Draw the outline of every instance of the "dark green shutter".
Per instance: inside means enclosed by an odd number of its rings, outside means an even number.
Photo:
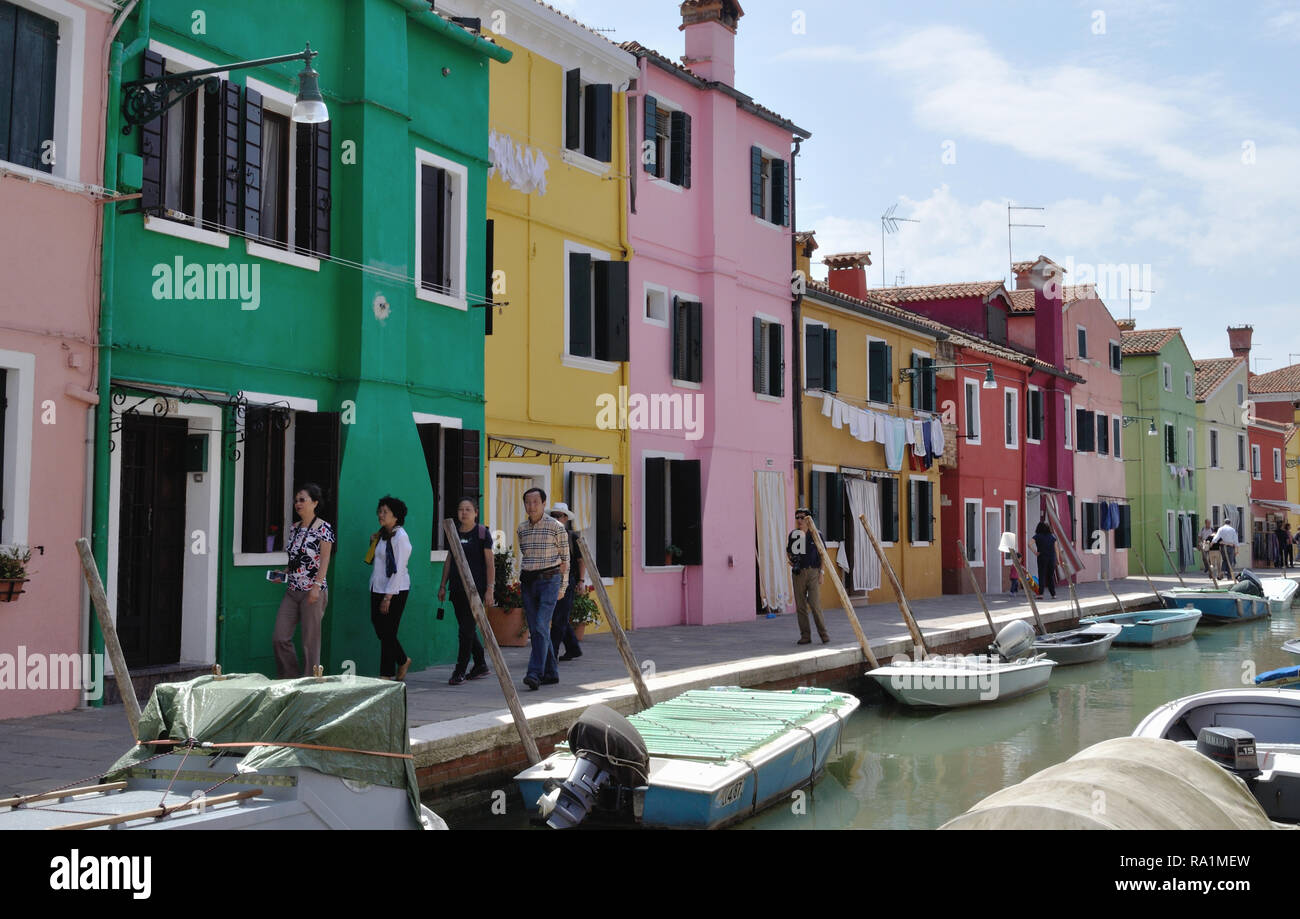
[[[702,564],[702,535],[701,462],[697,460],[673,460],[669,466],[671,497],[672,536],[675,544],[683,549],[682,564]]]
[[[240,162],[241,86],[223,81],[218,95],[219,105],[217,120],[221,126],[215,131],[219,137],[220,149],[217,160],[221,171],[218,181],[220,186],[220,209],[218,219],[222,227],[231,232],[238,232],[240,225],[240,193],[242,184]]]
[[[156,212],[163,204],[163,166],[165,159],[165,137],[164,126],[166,116],[161,116],[140,127],[140,151],[143,162],[141,208],[147,213]],[[154,51],[145,50],[142,60],[142,78],[158,78],[165,72],[165,60]],[[236,202],[239,197],[236,190]]]
[[[824,362],[826,370],[826,389],[833,392],[838,392],[837,361],[837,330],[828,327],[825,338],[825,353]]]
[[[824,518],[821,500],[823,489],[823,472],[813,470],[810,475],[810,502],[809,509],[813,512],[814,521],[820,529],[824,528],[826,523]]]
[[[1116,531],[1115,544],[1116,549],[1126,549],[1131,547],[1131,507],[1126,504],[1119,504],[1119,523]]]
[[[666,480],[667,460],[661,457],[650,457],[645,459],[645,495],[644,518],[645,527],[644,564],[648,567],[663,566],[665,557],[665,550],[669,542],[666,526],[666,515],[667,495],[665,489]]]
[[[868,357],[869,361],[868,380],[868,401],[882,403],[888,402],[888,379],[889,369],[887,365],[888,358],[887,353],[888,347],[885,342],[872,340],[868,344]]]
[[[10,133],[14,83],[14,71],[11,63],[15,57],[16,24],[18,8],[7,2],[0,2],[0,63],[0,79],[0,160],[11,161],[10,140]]]
[[[445,244],[443,237],[443,202],[447,177],[443,169],[427,164],[421,164],[421,193],[420,198],[421,250],[418,255],[421,265],[421,286],[426,289],[443,291],[446,283],[443,274],[443,257],[441,249]]]
[[[596,358],[616,362],[629,360],[629,284],[628,275],[629,263],[625,261],[598,260],[594,264]]]
[[[687,317],[686,302],[675,295],[672,300],[671,327],[672,342],[671,371],[673,379],[683,380],[687,379],[686,373],[689,327],[689,321]]]
[[[788,199],[787,164],[782,159],[772,159],[771,164],[771,192],[772,196],[771,207],[771,222],[777,225],[788,225]]]
[[[936,373],[934,369],[935,360],[931,358],[922,358],[920,362],[922,370],[922,389],[921,406],[922,410],[932,412],[937,411],[937,384]]]
[[[762,217],[764,211],[762,173],[762,150],[756,146],[751,146],[750,151],[751,179],[751,213],[755,216]]]
[[[805,347],[804,351],[806,384],[807,390],[818,390],[826,388],[825,365],[825,334],[827,330],[823,326],[809,324],[805,329]]]
[[[580,110],[581,98],[581,79],[580,70],[575,68],[566,72],[565,77],[565,147],[572,150],[579,150],[581,143],[581,114]]]
[[[262,188],[262,125],[263,107],[261,94],[246,86],[244,98],[242,152],[244,185],[243,190],[243,233],[254,238],[260,236],[260,215]]]
[[[53,142],[53,133],[57,72],[58,22],[18,7],[13,35],[12,56],[0,55],[0,68],[8,68],[12,60],[11,100],[7,115],[8,161],[47,173],[53,171],[53,163],[42,162],[47,140]],[[66,155],[66,151],[55,151],[55,155]]]
[[[923,382],[920,371],[921,364],[919,356],[914,353],[910,355],[910,366],[912,370],[910,390],[910,406],[914,409],[919,409],[921,405],[921,395],[923,387]]]
[[[682,112],[682,132],[683,140],[682,144],[683,156],[683,178],[682,187],[689,189],[691,184],[692,142],[691,115]]]
[[[828,473],[829,491],[827,505],[829,514],[827,523],[828,533],[827,539],[838,542],[843,541],[845,533],[844,509],[845,501],[844,475],[837,473]]]
[[[772,322],[769,326],[769,381],[768,394],[777,397],[782,397],[784,393],[784,344],[783,339],[784,325]]]
[[[925,529],[925,541],[935,543],[933,495],[934,489],[934,484],[928,481],[924,483],[925,488],[924,493],[925,499],[923,509],[923,518]]]
[[[297,167],[295,179],[295,248],[298,252],[329,254],[331,198],[330,191],[331,146],[329,122],[297,125]]]
[[[571,355],[588,357],[592,356],[591,321],[593,307],[591,297],[591,258],[587,253],[572,252],[569,256],[569,351]]]
[[[899,480],[894,477],[888,477],[877,480],[881,490],[881,533],[879,537],[882,542],[897,543],[900,535],[899,520]]]
[[[763,336],[763,324],[761,319],[755,316],[752,320],[753,342],[753,392],[758,393],[764,392],[762,373]]]
[[[702,382],[702,304],[698,302],[688,303],[688,315],[690,322],[688,337],[688,375],[687,380],[695,382]]]
[[[658,175],[656,162],[657,148],[657,103],[655,97],[647,95],[644,101],[643,138],[642,153],[644,171]],[[649,157],[644,156],[646,149],[645,142],[649,142]]]
[[[586,116],[584,153],[591,158],[604,162],[610,162],[612,157],[612,84],[594,84],[588,86],[584,95],[585,112]]]
[[[595,477],[596,519],[597,544],[595,548],[597,566],[602,577],[614,578],[623,576],[623,533],[624,525],[623,504],[624,476],[598,473]],[[570,559],[570,565],[575,564],[575,560]]]
[[[689,187],[690,179],[689,147],[690,143],[690,116],[681,111],[672,111],[670,115],[670,150],[669,181],[678,186]]]
[[[481,497],[481,470],[480,431],[472,429],[463,429],[461,433],[460,469],[461,477],[459,493],[451,496],[451,500],[458,500],[461,496]]]

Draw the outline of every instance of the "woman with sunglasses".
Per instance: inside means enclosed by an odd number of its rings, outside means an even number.
[[[278,610],[273,636],[273,647],[279,679],[311,675],[320,661],[321,625],[328,597],[327,573],[335,535],[331,525],[315,514],[322,497],[320,486],[311,482],[303,484],[295,494],[294,508],[298,521],[290,528],[287,545],[288,563],[284,572],[287,588]],[[300,626],[305,661],[300,667],[293,641],[294,632]]]

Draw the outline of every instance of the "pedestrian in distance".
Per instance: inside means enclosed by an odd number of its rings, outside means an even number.
[[[1203,525],[1198,538],[1198,543],[1203,563],[1203,573],[1213,577],[1217,572],[1212,568],[1211,551],[1215,530],[1208,518],[1203,518]]]
[[[1212,548],[1218,548],[1228,577],[1232,577],[1236,569],[1236,550],[1239,540],[1237,532],[1230,522],[1226,520],[1213,537]]]
[[[796,645],[811,644],[810,610],[823,644],[830,641],[820,606],[819,590],[823,575],[821,558],[811,528],[812,517],[810,509],[801,507],[796,510],[795,517],[796,528],[789,533],[787,540],[787,557],[792,569],[797,619],[800,635]]]
[[[1018,593],[1020,586],[1018,570],[1016,566],[1012,565],[1009,570],[1009,593],[1013,595]],[[1023,555],[1016,550],[1015,555],[1018,560],[1023,564]]]
[[[517,528],[517,543],[522,557],[520,581],[525,614],[531,637],[531,652],[523,683],[533,692],[541,685],[559,683],[557,662],[550,640],[550,628],[557,601],[567,592],[570,560],[568,535],[563,525],[556,519],[545,514],[546,494],[540,487],[527,489],[523,497],[527,518]]]
[[[448,685],[457,685],[489,675],[490,671],[485,662],[484,647],[478,635],[468,595],[457,565],[450,557],[444,565],[442,579],[438,592],[438,601],[445,601],[450,583],[452,603],[458,626],[458,659]],[[476,590],[485,606],[495,606],[495,565],[492,536],[486,527],[477,523],[477,507],[474,498],[467,496],[460,499],[457,506],[459,540]],[[472,657],[474,666],[467,671]]]
[[[1053,600],[1056,596],[1056,575],[1057,555],[1056,544],[1057,540],[1046,520],[1041,520],[1036,529],[1032,539],[1037,558],[1037,566],[1039,582],[1042,590],[1048,591]]]
[[[582,656],[582,650],[570,620],[574,599],[581,586],[584,573],[584,567],[573,526],[573,516],[566,503],[557,501],[549,513],[564,525],[568,534],[570,563],[567,590],[557,601],[550,631],[551,644],[559,662],[568,661]],[[565,645],[565,653],[559,654],[561,644]]]
[[[408,510],[404,502],[387,494],[379,500],[376,512],[380,528],[372,537],[373,555],[373,568],[369,584],[372,627],[380,641],[380,678],[403,681],[412,662],[400,644],[398,634],[401,618],[409,598],[410,579],[408,565],[412,550],[411,541],[403,526]]]
[[[328,600],[327,570],[336,538],[332,526],[316,514],[322,495],[321,488],[315,483],[303,483],[295,493],[294,509],[297,520],[290,529],[286,546],[288,559],[286,568],[278,572],[287,586],[278,610],[273,633],[273,649],[279,679],[295,678],[312,674],[320,661],[321,624]],[[294,633],[300,626],[304,661],[300,666],[293,640]]]
[[[1277,533],[1280,552],[1280,568],[1290,568],[1293,564],[1293,554],[1294,548],[1290,523],[1283,523],[1278,526]]]

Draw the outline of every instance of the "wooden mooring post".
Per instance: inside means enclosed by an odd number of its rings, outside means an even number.
[[[1158,603],[1163,604],[1163,600],[1154,585],[1141,558],[1135,555],[1133,556],[1138,561],[1139,567],[1143,574]]]
[[[920,629],[912,613],[902,586],[877,537],[867,520],[865,514],[859,514],[859,519],[888,576],[898,600],[899,606],[915,645],[925,654],[929,653]]]
[[[94,608],[104,638],[105,648],[113,667],[114,675],[133,737],[138,741],[138,728],[141,712],[110,610],[104,587],[94,560],[89,542],[84,536],[74,542],[80,558],[84,578],[87,583]]]
[[[836,566],[832,563],[814,520],[810,516],[809,525],[822,562],[822,571],[829,571],[834,585],[847,614],[849,621],[865,657],[872,669],[877,669],[879,666],[843,584]]]
[[[960,538],[956,541],[962,563],[982,608],[992,635],[996,641],[996,629],[983,593],[979,586],[975,574],[966,557],[966,547]],[[1028,589],[1028,585],[1023,585]]]
[[[1166,558],[1178,579],[1181,586],[1186,587],[1186,584],[1177,565],[1174,561],[1161,535],[1157,533],[1157,539],[1162,548]]]
[[[575,536],[582,558],[620,654],[623,660],[642,706],[647,709],[653,705],[653,701],[642,677],[639,665],[633,653],[625,633],[616,615],[602,580],[594,557],[582,532],[576,532]],[[576,563],[571,559],[570,564]]]

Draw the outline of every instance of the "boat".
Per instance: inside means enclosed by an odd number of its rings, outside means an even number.
[[[1159,591],[1167,609],[1196,609],[1202,613],[1202,623],[1221,624],[1259,619],[1270,615],[1272,601],[1266,596],[1260,579],[1248,570],[1242,570],[1231,588],[1192,588],[1182,587]]]
[[[1107,622],[1096,622],[1082,625],[1078,628],[1044,635],[1035,639],[1032,647],[1035,652],[1045,654],[1059,666],[1075,665],[1099,661],[1105,658],[1112,644],[1124,629],[1120,624]]]
[[[1279,668],[1257,675],[1254,681],[1256,686],[1271,687],[1293,687],[1300,688],[1300,664],[1287,667]]]
[[[1272,614],[1277,615],[1284,613],[1289,610],[1296,598],[1300,582],[1284,577],[1259,578],[1260,584],[1265,596],[1268,600]]]
[[[535,819],[557,829],[574,827],[593,815],[602,822],[638,824],[649,827],[715,829],[750,817],[818,780],[839,740],[845,722],[860,704],[854,696],[821,688],[801,688],[788,691],[760,691],[726,686],[691,691],[626,718],[602,704],[587,708],[552,755],[514,776],[526,805],[537,807]]]
[[[907,705],[951,708],[995,702],[1020,696],[1045,688],[1057,662],[1041,654],[1028,654],[1034,645],[1034,631],[1024,621],[1007,623],[998,634],[988,654],[956,655],[936,655],[913,661],[897,657],[889,664],[870,671],[866,675],[876,681],[890,696]]]
[[[138,727],[139,742],[93,784],[0,800],[0,829],[446,829],[446,824],[419,801],[407,727],[405,689],[402,683],[352,676],[273,680],[259,674],[200,677],[187,682],[159,684],[142,712]]]
[[[1281,647],[1282,650],[1290,653],[1300,655],[1300,637],[1286,641]]]
[[[1190,640],[1201,617],[1201,612],[1196,609],[1159,609],[1088,617],[1080,620],[1081,623],[1113,623],[1121,626],[1122,632],[1113,640],[1116,646],[1162,647]]]
[[[1300,691],[1277,688],[1243,688],[1206,691],[1171,701],[1148,714],[1133,731],[1133,737],[1159,738],[1177,742],[1217,762],[1222,768],[1243,781],[1272,821],[1300,823]]]

